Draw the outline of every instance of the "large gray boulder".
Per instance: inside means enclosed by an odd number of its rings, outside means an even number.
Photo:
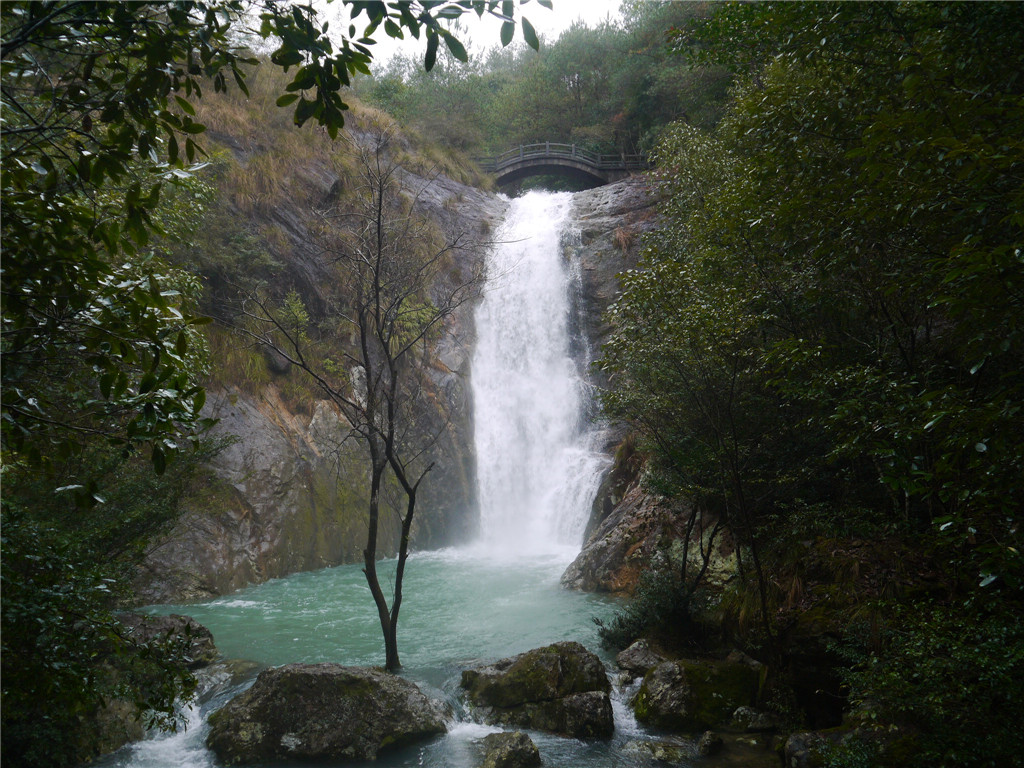
[[[546,647],[535,649],[490,665],[463,671],[461,684],[481,718],[487,723],[537,729],[574,737],[608,737],[613,731],[613,715],[609,696],[610,684],[601,660],[577,642],[561,642]]]
[[[656,665],[665,661],[663,657],[651,649],[646,639],[640,639],[619,653],[616,658],[616,665],[625,672],[627,677],[630,681],[643,676]]]
[[[737,708],[756,704],[763,680],[763,669],[737,661],[699,661],[682,660],[662,662],[648,671],[632,703],[638,720],[646,724],[669,731],[692,733],[729,725]]]
[[[443,707],[430,699],[413,683],[377,669],[321,663],[317,664],[292,664],[262,672],[252,687],[211,716],[207,745],[223,763],[244,764],[281,760],[375,760],[380,751],[417,742],[446,731]]]
[[[485,754],[480,768],[532,768],[542,763],[538,748],[528,735],[520,731],[490,734],[483,739]]]

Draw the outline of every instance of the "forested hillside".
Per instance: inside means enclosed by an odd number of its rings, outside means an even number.
[[[358,81],[356,91],[368,102],[382,108],[403,122],[471,155],[494,155],[522,144],[549,141],[575,144],[593,151],[607,153],[634,153],[651,149],[661,129],[676,119],[706,129],[712,127],[721,115],[731,75],[727,68],[717,63],[696,62],[674,52],[665,33],[711,13],[714,4],[645,2],[641,0],[624,2],[618,19],[596,24],[577,23],[535,51],[525,45],[498,47],[463,64],[450,55],[442,55],[433,70],[423,71],[412,57],[395,56],[384,71]]]
[[[1020,514],[1024,497],[1024,237],[1024,79],[1024,18],[1012,4],[755,4],[720,7],[713,16],[669,33],[672,44],[692,61],[730,67],[735,83],[724,118],[713,130],[681,120],[664,133],[654,155],[663,196],[663,227],[648,239],[641,266],[623,277],[623,293],[610,314],[615,330],[601,364],[615,385],[603,395],[607,413],[632,423],[650,460],[647,483],[665,495],[687,497],[701,513],[706,535],[725,537],[739,557],[739,577],[719,595],[707,592],[699,558],[647,582],[646,593],[606,635],[623,643],[643,631],[670,643],[700,643],[702,623],[774,664],[783,682],[813,665],[818,683],[842,705],[830,719],[808,692],[793,722],[818,712],[818,727],[845,724],[824,751],[828,765],[1008,765],[1019,761],[1024,744],[1018,724],[1024,712],[1024,568]],[[830,666],[841,674],[833,688],[823,670]]]

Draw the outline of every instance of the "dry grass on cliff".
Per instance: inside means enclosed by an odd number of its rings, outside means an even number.
[[[197,104],[198,120],[206,125],[211,143],[226,150],[218,153],[223,179],[221,186],[238,210],[248,215],[265,215],[281,205],[310,205],[316,203],[323,186],[310,176],[320,169],[343,179],[354,177],[357,172],[357,161],[350,143],[340,139],[332,142],[325,129],[310,123],[298,128],[292,123],[292,109],[277,107],[276,100],[285,90],[290,78],[277,67],[264,62],[250,70],[247,80],[249,97],[236,88],[224,93],[208,93]],[[460,182],[487,188],[494,184],[468,157],[432,143],[416,133],[402,129],[399,133],[401,150],[397,159],[400,165],[422,176],[441,174]],[[351,135],[371,130],[372,126],[390,123],[392,118],[378,109],[364,105],[350,91],[344,95],[350,107],[345,130]]]
[[[224,93],[213,93],[212,84],[197,105],[197,119],[208,127],[202,143],[211,154],[219,217],[211,217],[208,222],[219,230],[205,237],[211,260],[223,265],[229,281],[237,269],[245,273],[237,282],[258,281],[273,291],[284,291],[292,285],[287,274],[290,265],[306,251],[297,238],[322,239],[330,236],[316,210],[328,204],[348,207],[356,193],[360,168],[356,143],[343,137],[333,142],[324,129],[311,124],[299,128],[292,123],[292,110],[275,105],[291,78],[267,61],[251,69],[247,78],[249,96],[234,88]],[[272,385],[295,412],[310,412],[320,394],[310,380],[299,372],[274,371],[259,348],[245,343],[225,328],[212,328],[209,334],[212,356],[216,363],[210,386],[235,387],[258,398]],[[466,157],[457,157],[411,132],[396,128],[394,161],[412,172],[427,177],[440,173],[463,182],[485,184],[486,180]],[[351,92],[344,94],[351,108],[347,114],[345,131],[349,139],[372,133],[380,125],[395,125],[386,113],[359,103]],[[264,268],[250,272],[248,251],[266,252]],[[439,240],[441,235],[434,226],[425,242]],[[324,349],[324,356],[337,357],[337,349]],[[255,242],[236,243],[245,234]],[[242,246],[246,253],[233,255]]]
[[[315,382],[298,370],[273,371],[265,353],[255,342],[247,341],[231,330],[211,323],[208,327],[207,334],[212,358],[215,362],[207,386],[219,389],[236,389],[255,398],[266,398],[269,389],[273,388],[280,399],[292,413],[311,416],[316,402],[324,398]]]

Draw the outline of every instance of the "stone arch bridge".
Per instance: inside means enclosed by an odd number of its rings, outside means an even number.
[[[584,182],[590,186],[601,186],[624,178],[635,172],[649,169],[649,162],[640,154],[600,154],[583,149],[574,144],[546,142],[519,146],[496,157],[476,159],[482,170],[495,175],[499,187],[533,176],[544,175],[560,175]]]

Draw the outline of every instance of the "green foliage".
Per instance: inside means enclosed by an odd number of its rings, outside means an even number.
[[[943,593],[969,600],[972,616],[1003,645],[987,642],[958,617],[907,606],[888,644],[858,683],[884,719],[920,729],[922,764],[967,764],[1005,744],[1019,709],[1019,626],[1005,618],[1019,613],[1024,585],[1020,522],[1024,419],[1022,264],[1024,149],[1018,134],[1024,115],[1024,20],[1005,4],[756,4],[731,5],[672,34],[673,46],[737,73],[730,110],[711,133],[680,123],[665,132],[656,154],[663,195],[664,227],[647,241],[641,271],[626,274],[603,364],[615,388],[604,397],[608,412],[633,423],[653,460],[660,490],[691,494],[700,505],[722,515],[753,564],[742,572],[765,620],[774,616],[765,565],[785,562],[787,543],[801,530],[820,537],[845,510],[858,510],[857,532],[893,538],[926,554]],[[972,703],[986,697],[969,676],[985,678],[989,690],[1015,691],[999,704],[1014,714],[1008,719]]]
[[[877,745],[857,734],[853,734],[840,740],[837,744],[827,743],[822,745],[821,754],[823,768],[873,768],[879,765],[881,751]]]
[[[810,504],[855,497],[863,507],[888,501],[908,531],[967,532],[980,581],[989,573],[1018,586],[1020,567],[1014,519],[1021,471],[1019,347],[1016,330],[1022,319],[1009,264],[998,256],[1019,251],[1021,235],[1016,213],[1020,189],[1004,173],[1024,163],[1013,135],[1021,116],[1019,99],[996,99],[1001,106],[977,118],[1000,153],[962,148],[951,157],[944,134],[971,135],[981,131],[963,93],[1014,92],[1017,67],[1012,40],[1022,27],[995,5],[973,15],[949,6],[786,6],[774,15],[763,8],[733,7],[713,28],[724,58],[743,50],[745,66],[755,67],[768,29],[782,50],[737,89],[735,107],[713,137],[683,126],[668,133],[659,150],[668,224],[646,251],[646,271],[625,275],[623,297],[610,316],[619,329],[606,350],[605,365],[621,384],[606,400],[612,413],[633,418],[689,492],[714,493],[723,505],[756,498],[762,507],[797,494]],[[702,467],[728,466],[731,484],[700,482]],[[948,288],[969,274],[971,283],[989,285],[986,299],[967,287]],[[812,29],[793,42],[781,29]],[[853,56],[866,48],[874,52],[870,63]],[[892,79],[910,80],[910,86],[893,90]],[[748,16],[771,20],[757,27]],[[755,37],[748,50],[737,41]]]
[[[1024,625],[1019,614],[997,608],[995,612],[970,600],[960,604],[904,606],[888,606],[890,618],[879,647],[872,651],[868,645],[846,650],[856,664],[847,675],[858,717],[866,725],[900,723],[914,735],[917,748],[898,763],[909,766],[957,765],[1002,766],[1018,761],[1024,742],[1019,726],[1024,710]]]
[[[6,3],[3,8],[3,235],[5,254],[3,269],[4,446],[40,463],[68,458],[86,437],[97,434],[127,445],[147,443],[158,472],[178,449],[179,437],[197,423],[204,395],[196,385],[196,319],[187,314],[196,289],[187,276],[169,269],[148,250],[153,233],[174,232],[178,221],[154,216],[165,184],[188,174],[181,167],[199,153],[193,137],[204,129],[191,119],[195,110],[177,92],[196,98],[208,76],[218,89],[225,87],[225,71],[236,74],[241,59],[225,45],[226,23],[212,10],[160,4],[60,3]],[[182,64],[192,52],[197,60],[190,69]]]
[[[691,18],[707,15],[709,7],[696,3],[639,3],[624,4],[623,24],[603,22],[591,27],[577,23],[535,52],[524,46],[496,49],[460,68],[454,56],[440,57],[434,69],[424,73],[411,59],[395,58],[387,71],[356,83],[362,98],[449,146],[477,154],[496,154],[520,144],[548,141],[572,143],[599,152],[636,152],[638,147],[649,148],[658,132],[673,120],[681,119],[703,127],[712,127],[720,116],[730,75],[724,68],[692,64],[667,46],[665,32]]]
[[[128,638],[114,612],[125,595],[132,567],[144,553],[147,541],[176,518],[179,500],[198,465],[216,446],[184,456],[159,477],[139,457],[123,460],[119,451],[99,445],[90,449],[80,462],[68,462],[58,478],[69,490],[54,493],[52,480],[23,465],[5,466],[2,520],[2,641],[3,749],[5,763],[14,766],[71,766],[99,749],[101,736],[96,717],[113,700],[126,702],[130,713],[148,727],[173,728],[179,724],[176,702],[189,694],[195,684],[188,670],[185,646],[159,640],[141,644]],[[75,505],[72,487],[92,481],[106,488],[104,501],[85,514]]]
[[[309,344],[309,340],[307,332],[310,321],[309,315],[300,295],[293,289],[286,296],[277,316],[277,324],[281,331],[288,339],[287,346],[303,347]]]
[[[664,565],[643,571],[632,599],[607,623],[595,618],[603,646],[612,649],[623,649],[641,637],[662,633],[673,638],[678,643],[681,638],[687,638],[692,644],[699,640],[699,633],[691,615],[693,596],[686,585],[682,583],[678,569]]]

